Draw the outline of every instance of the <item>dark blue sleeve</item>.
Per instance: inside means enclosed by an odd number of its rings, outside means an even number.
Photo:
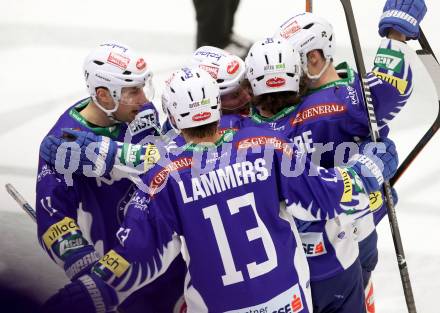
[[[40,159],[36,187],[36,209],[38,236],[41,246],[54,261],[65,270],[66,274],[70,279],[74,279],[89,269],[92,264],[97,261],[100,257],[91,244],[86,239],[77,223],[77,210],[79,205],[79,201],[75,192],[75,183],[69,184],[66,182],[64,176],[56,172],[54,168],[48,165],[44,160]]]

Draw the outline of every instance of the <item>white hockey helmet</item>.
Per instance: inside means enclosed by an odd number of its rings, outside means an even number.
[[[302,67],[307,76],[312,79],[316,79],[320,77],[324,71],[333,60],[335,44],[335,37],[332,25],[326,20],[312,13],[306,12],[294,16],[289,19],[280,26],[274,34],[274,38],[282,38],[290,42],[295,49],[297,49],[300,54]],[[322,50],[324,57],[326,60],[326,65],[318,75],[311,76],[308,72],[307,63],[307,54],[313,50]]]
[[[129,47],[125,45],[117,43],[104,43],[95,49],[86,57],[83,68],[87,87],[90,95],[99,108],[105,112],[109,116],[118,109],[121,96],[121,91],[123,87],[146,87],[149,92],[153,94],[152,79],[152,72],[148,67],[144,59],[136,53]],[[100,105],[96,97],[96,89],[99,87],[104,87],[108,89],[116,104],[113,109],[106,109]]]
[[[258,41],[253,44],[246,59],[247,78],[249,81],[255,96],[263,94],[284,91],[293,91],[298,92],[301,73],[300,56],[287,41],[280,39],[267,38],[264,40]]]
[[[214,122],[220,120],[220,113],[221,105],[218,85],[209,73],[197,67],[183,68],[178,71],[173,73],[165,83],[165,89],[162,95],[162,103],[165,110],[171,123],[174,118],[175,126],[178,130],[196,127]]]
[[[220,95],[230,94],[238,89],[245,75],[245,62],[239,57],[219,48],[211,46],[202,46],[195,51],[192,56],[192,63],[202,69],[208,72],[215,79],[219,86],[220,91]]]

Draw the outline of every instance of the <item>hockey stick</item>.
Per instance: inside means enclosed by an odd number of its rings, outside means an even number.
[[[417,50],[417,54],[424,65],[426,69],[430,75],[436,89],[439,106],[438,114],[435,120],[432,125],[405,159],[400,166],[397,171],[394,177],[390,181],[392,187],[399,179],[418,155],[432,138],[438,130],[440,125],[440,65],[422,30],[420,30],[419,43],[423,50]]]
[[[350,0],[341,0],[344,10],[348,27],[354,55],[357,68],[361,77],[362,95],[368,111],[369,126],[372,140],[376,141],[380,139],[379,133],[370,91],[368,85],[364,80],[366,76],[366,72],[355,21],[353,11]],[[417,313],[410,280],[399,228],[397,222],[397,218],[391,193],[391,186],[388,180],[384,184],[388,215],[396,254],[407,306],[409,313]]]
[[[306,12],[313,12],[313,0],[306,0]]]
[[[32,207],[14,187],[12,184],[8,183],[5,186],[5,187],[7,191],[11,196],[20,206],[32,219],[35,223],[36,221],[36,213],[34,209]]]

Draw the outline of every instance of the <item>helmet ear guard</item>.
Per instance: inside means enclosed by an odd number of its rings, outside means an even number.
[[[278,27],[274,35],[274,38],[282,38],[288,41],[293,47],[299,51],[301,58],[301,65],[306,75],[311,79],[319,79],[332,61],[333,63],[335,41],[335,37],[332,25],[324,19],[312,13],[306,12],[292,17]],[[314,50],[321,50],[326,61],[324,68],[316,75],[310,75],[308,72],[308,67],[307,54]]]
[[[220,120],[220,113],[221,105],[219,89],[218,85],[209,73],[197,67],[191,68],[185,68],[173,73],[165,83],[165,89],[162,95],[162,105],[170,120],[174,120],[175,125],[172,126],[178,129],[178,130],[200,126]]]
[[[246,76],[249,81],[255,96],[263,94],[284,91],[290,91],[299,92],[299,86],[301,74],[301,67],[300,56],[292,47],[289,43],[281,38],[276,39],[272,38],[267,38],[264,40],[258,41],[253,44],[246,59]]]
[[[103,43],[89,53],[84,62],[83,68],[87,87],[90,95],[97,106],[109,116],[113,120],[113,113],[118,109],[123,87],[148,87],[147,92],[152,91],[152,72],[148,67],[144,59],[127,46],[117,43]],[[108,89],[115,103],[115,107],[111,109],[104,108],[99,102],[96,96],[96,90],[101,87]]]

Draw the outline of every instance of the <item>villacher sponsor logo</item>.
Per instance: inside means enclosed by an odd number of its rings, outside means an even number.
[[[129,267],[130,263],[120,255],[113,250],[111,250],[99,260],[99,263],[106,267],[108,269],[115,275],[118,277],[122,276]]]
[[[49,227],[49,229],[45,232],[43,236],[43,240],[47,248],[50,248],[57,239],[60,238],[66,234],[75,232],[79,230],[79,228],[73,219],[69,218],[70,217],[65,217],[65,218]]]
[[[352,195],[353,191],[351,178],[347,171],[341,168],[337,168],[339,171],[342,177],[343,183],[344,188],[343,193],[341,200],[341,203],[351,202],[352,200]]]
[[[304,122],[310,119],[322,116],[326,116],[340,114],[346,112],[347,110],[345,106],[341,104],[333,103],[327,104],[320,104],[298,112],[296,116],[291,121],[291,126],[296,125]]]

